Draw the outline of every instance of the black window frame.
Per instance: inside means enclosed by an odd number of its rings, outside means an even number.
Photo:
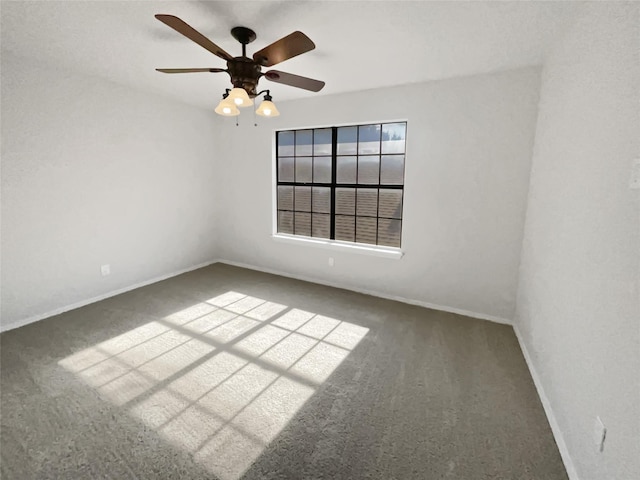
[[[406,139],[408,123],[406,120],[382,122],[279,130],[275,132],[275,166],[276,170],[275,187],[275,233],[295,237],[325,240],[350,244],[387,248],[401,248],[402,242],[405,179],[406,169]],[[331,129],[331,182],[314,182],[314,160],[315,134],[315,130],[328,130]],[[330,228],[329,237],[313,235],[313,187],[330,188]],[[383,137],[382,133],[384,125],[395,125],[404,123],[404,146],[402,152],[382,153]],[[402,183],[381,183],[382,169],[382,157],[392,155],[402,156]],[[380,216],[380,190],[401,190],[399,217],[388,217]],[[380,126],[380,146],[377,153],[360,153],[360,141],[359,134],[361,127]],[[358,215],[357,195],[359,189],[377,189],[376,216]],[[361,157],[379,157],[378,166],[378,183],[359,183],[358,172]],[[355,183],[337,183],[338,160],[340,156],[356,157],[356,172]],[[338,156],[338,129],[356,127],[356,153]],[[376,218],[376,243],[357,241],[357,217]],[[354,215],[336,214],[336,189],[354,189]],[[379,232],[380,219],[399,222],[399,233],[397,246],[386,243],[380,243]],[[341,215],[354,217],[353,241],[348,240],[336,239],[336,217]],[[298,182],[296,173],[297,158],[311,158],[311,182]],[[296,187],[310,187],[310,211],[296,210],[295,195]],[[296,137],[299,132],[311,132],[311,155],[296,155]],[[295,221],[296,213],[310,213],[310,235],[295,233]],[[294,133],[294,139],[293,144],[294,150],[292,155],[280,155],[279,137],[281,133]],[[279,186],[291,186],[293,192],[292,209],[280,209]],[[293,181],[280,181],[280,161],[281,157],[291,159],[293,163]],[[280,212],[290,212],[292,217],[292,233],[280,231]],[[317,214],[327,214],[315,212]]]

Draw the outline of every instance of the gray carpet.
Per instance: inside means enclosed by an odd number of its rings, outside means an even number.
[[[169,478],[234,480],[243,479],[567,479],[560,457],[512,328],[491,323],[221,264],[217,264],[1,334],[1,472],[4,479],[142,479]]]

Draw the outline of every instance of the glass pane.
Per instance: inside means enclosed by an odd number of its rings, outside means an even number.
[[[382,154],[393,153],[405,153],[405,145],[406,123],[396,123],[394,124],[384,124],[382,127]]]
[[[378,191],[375,189],[366,189],[358,188],[357,191],[357,215],[361,216],[365,216],[376,217],[377,213]]]
[[[278,186],[278,210],[293,210],[293,186]]]
[[[307,183],[311,183],[312,179],[312,159],[309,157],[301,157],[303,158],[296,157],[295,162],[295,172],[296,182]]]
[[[380,158],[377,156],[362,156],[358,158],[358,168],[357,175],[359,184],[379,184],[379,178]]]
[[[357,153],[357,127],[342,127],[337,129],[337,155],[348,155]]]
[[[313,157],[313,182],[318,183],[331,183],[331,157]]]
[[[336,204],[335,206],[337,214],[342,214],[351,215],[355,214],[355,189],[349,188],[336,188]]]
[[[311,187],[303,187],[295,186],[295,210],[307,212],[311,211]]]
[[[314,142],[313,155],[331,155],[332,151],[332,129],[314,129]]]
[[[313,136],[311,130],[301,130],[295,132],[295,156],[312,156],[312,142]]]
[[[278,158],[278,181],[283,182],[294,182],[294,158],[290,157]]]
[[[387,219],[380,218],[378,221],[378,245],[383,245],[387,246],[400,247],[401,225],[401,220]]]
[[[395,218],[402,218],[402,189],[380,189],[379,196],[379,201],[378,216],[380,217]]]
[[[293,234],[293,212],[279,211],[278,214],[278,232],[281,233]]]
[[[315,214],[315,212],[312,216],[312,236],[315,237],[330,238],[330,215],[326,214]]]
[[[295,234],[298,235],[311,236],[311,213],[305,213],[295,212],[295,225],[294,223]]]
[[[380,153],[380,125],[368,125],[359,127],[358,138],[358,154],[375,154]]]
[[[336,183],[349,183],[351,184],[356,183],[357,165],[357,157],[353,156],[347,156],[343,157],[337,157],[337,162]]]
[[[356,217],[356,242],[363,243],[376,244],[377,219],[368,217]]]
[[[402,185],[404,180],[404,155],[387,155],[382,157],[380,179],[380,183],[385,184],[397,184]]]
[[[351,242],[355,241],[355,217],[351,216],[339,216],[338,214],[335,218],[335,239],[338,240],[349,241]]]
[[[294,156],[294,131],[284,131],[282,132],[278,132],[278,156]]]
[[[330,201],[331,191],[329,187],[312,187],[312,211],[322,213],[330,213]]]

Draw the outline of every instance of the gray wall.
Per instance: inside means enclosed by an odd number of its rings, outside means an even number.
[[[541,100],[531,177],[517,309],[517,327],[555,428],[556,437],[573,479],[640,479],[640,191],[629,189],[633,158],[640,158],[640,5],[612,3],[592,5],[549,55],[542,73]],[[599,415],[608,429],[604,452],[599,454],[594,437],[595,417]]]
[[[221,239],[219,255],[223,259],[282,272],[319,281],[467,312],[476,315],[507,321],[513,318],[531,158],[534,138],[539,89],[539,69],[529,68],[499,73],[287,102],[279,104],[281,117],[260,121],[260,127],[254,127],[251,112],[240,114],[240,127],[234,127],[235,119],[219,119],[219,132],[225,136],[219,174],[222,180],[219,192]],[[351,250],[332,250],[303,243],[282,243],[273,238],[273,146],[275,129],[386,121],[408,119],[404,206],[403,243],[404,258],[399,259],[371,256]],[[328,267],[328,256],[335,257],[335,267]]]
[[[2,330],[32,320],[79,302],[214,259],[216,226],[213,208],[216,193],[214,123],[210,113],[91,77],[37,66],[2,53]],[[101,277],[101,264],[111,264],[111,276]]]

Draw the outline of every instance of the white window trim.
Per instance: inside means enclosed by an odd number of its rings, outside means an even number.
[[[348,242],[337,240],[332,240],[279,233],[273,233],[272,237],[275,241],[302,246],[307,246],[345,252],[397,259],[401,259],[405,253],[399,248]]]

